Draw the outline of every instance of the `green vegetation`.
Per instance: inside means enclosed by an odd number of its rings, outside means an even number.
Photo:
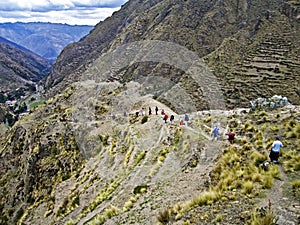
[[[44,105],[45,102],[43,101],[39,101],[35,102],[29,105],[31,106],[29,107],[31,111],[32,110],[33,110],[37,107],[41,105]]]

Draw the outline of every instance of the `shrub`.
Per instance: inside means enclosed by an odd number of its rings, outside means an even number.
[[[147,122],[148,120],[148,116],[144,116],[141,121],[141,124],[143,124]]]

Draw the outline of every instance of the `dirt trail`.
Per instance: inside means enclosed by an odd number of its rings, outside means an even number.
[[[276,224],[281,225],[299,225],[300,221],[299,222],[300,214],[300,203],[295,201],[295,200],[285,196],[285,192],[287,187],[285,186],[288,182],[287,179],[288,179],[282,167],[282,165],[278,165],[278,166],[280,173],[280,178],[275,179],[274,183],[271,189],[267,192],[267,197],[262,200],[258,205],[260,207],[266,208],[270,205],[268,204],[271,203],[271,210],[273,211],[277,221]]]

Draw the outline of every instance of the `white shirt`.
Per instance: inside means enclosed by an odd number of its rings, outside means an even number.
[[[281,141],[277,140],[275,140],[272,145],[272,151],[275,152],[280,152],[280,148],[284,146],[283,145]]]

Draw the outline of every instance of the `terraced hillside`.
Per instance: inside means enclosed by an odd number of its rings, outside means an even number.
[[[298,102],[299,96],[299,73],[300,69],[299,52],[299,40],[295,37],[299,35],[298,24],[290,24],[287,18],[277,13],[270,13],[263,19],[259,20],[250,34],[254,39],[245,41],[245,34],[242,32],[233,37],[225,41],[223,46],[209,56],[207,62],[214,66],[219,78],[225,78],[223,90],[229,94],[227,102],[234,106],[242,105],[246,106],[249,99],[252,100],[258,96],[267,97],[279,93],[285,96],[289,96],[289,99],[293,102]]]

